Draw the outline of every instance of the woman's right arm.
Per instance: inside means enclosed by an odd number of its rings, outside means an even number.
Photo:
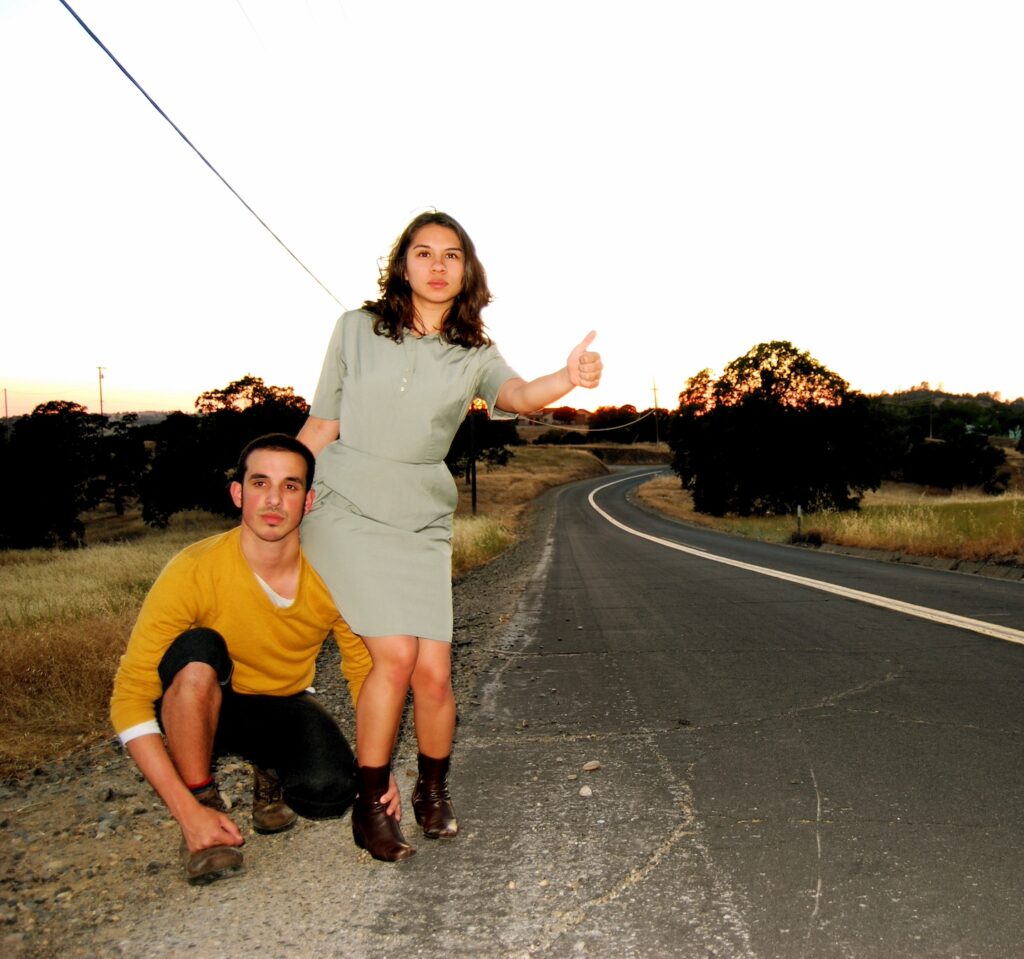
[[[317,457],[327,445],[339,437],[339,419],[324,419],[310,415],[297,435],[297,439],[305,445]]]

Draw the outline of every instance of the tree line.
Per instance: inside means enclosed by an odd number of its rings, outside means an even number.
[[[621,406],[600,406],[582,427],[580,411],[567,406],[548,411],[556,425],[539,436],[536,442],[564,444],[669,442],[673,469],[693,496],[695,510],[714,515],[746,515],[793,514],[799,506],[805,510],[856,510],[863,493],[889,479],[947,490],[974,486],[994,495],[1006,490],[1010,477],[1004,450],[991,443],[990,437],[1013,437],[1021,450],[1024,398],[1008,403],[992,395],[952,396],[925,384],[902,393],[870,396],[851,390],[844,379],[786,340],[759,344],[727,365],[719,378],[708,368],[688,378],[675,410]]]
[[[226,490],[239,452],[249,440],[271,431],[296,435],[308,416],[309,404],[290,387],[267,386],[261,378],[250,374],[219,389],[207,391],[195,399],[195,413],[172,412],[158,422],[144,423],[136,413],[114,416],[95,415],[79,404],[58,399],[41,404],[0,432],[0,487],[9,506],[0,513],[0,548],[77,547],[85,544],[84,514],[105,504],[119,515],[137,504],[145,523],[156,528],[166,527],[174,513],[197,508],[228,517],[236,512]],[[473,411],[459,430],[446,460],[454,473],[464,473],[471,459],[503,463],[517,440],[514,424],[489,420],[485,412]]]
[[[705,369],[688,378],[675,410],[603,406],[585,417],[568,406],[550,411],[556,425],[535,440],[546,443],[667,442],[682,486],[692,492],[696,510],[712,514],[761,515],[820,509],[856,509],[864,492],[889,479],[944,489],[980,487],[993,495],[1005,491],[1009,478],[1003,450],[989,442],[990,436],[1020,435],[1024,417],[1024,398],[1008,404],[993,396],[951,397],[926,386],[896,395],[867,396],[851,390],[845,380],[787,341],[763,342],[727,365],[720,377]],[[147,525],[164,528],[175,513],[193,508],[233,516],[227,485],[239,451],[252,438],[267,432],[297,433],[308,414],[309,404],[290,387],[270,386],[252,374],[196,397],[194,413],[172,412],[158,422],[143,423],[136,413],[115,417],[93,414],[79,404],[58,400],[41,404],[0,433],[0,484],[8,508],[0,512],[0,549],[84,545],[83,515],[105,503],[119,514],[137,504]],[[493,421],[483,409],[473,409],[459,430],[445,459],[454,475],[469,475],[474,461],[503,464],[520,440],[513,421]]]
[[[954,398],[922,387],[907,394],[869,397],[851,389],[844,379],[786,340],[759,344],[727,365],[719,377],[704,369],[688,379],[671,422],[669,438],[673,467],[685,489],[692,491],[695,509],[713,515],[756,515],[791,514],[798,510],[856,510],[865,491],[877,489],[883,480],[901,481],[948,490],[960,487],[980,487],[990,495],[1005,492],[1010,476],[1004,450],[990,442],[990,436],[1015,436],[1020,450],[1024,399],[1008,404],[992,396]]]
[[[868,396],[852,390],[843,378],[786,340],[761,343],[727,365],[719,377],[706,368],[687,379],[676,410],[598,407],[585,427],[578,426],[579,412],[567,406],[549,411],[556,425],[539,436],[537,442],[561,444],[668,442],[672,466],[684,487],[693,493],[695,510],[715,515],[791,514],[798,509],[856,509],[865,491],[877,488],[883,480],[901,481],[945,490],[976,486],[993,495],[1004,492],[1010,479],[1004,451],[990,442],[990,437],[1014,437],[1020,450],[1024,397],[1008,403],[993,395],[951,396],[924,384],[903,393]]]

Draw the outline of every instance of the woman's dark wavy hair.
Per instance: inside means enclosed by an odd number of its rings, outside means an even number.
[[[445,316],[440,335],[445,342],[469,348],[487,345],[491,342],[484,329],[481,311],[492,300],[483,266],[477,256],[473,242],[463,227],[452,217],[442,212],[430,211],[421,214],[411,221],[394,244],[385,265],[381,269],[378,284],[381,294],[380,299],[363,303],[363,309],[375,316],[374,332],[401,343],[407,331],[413,329],[415,316],[410,285],[405,277],[405,264],[407,252],[417,231],[426,225],[437,225],[451,229],[458,237],[464,253],[463,287]]]

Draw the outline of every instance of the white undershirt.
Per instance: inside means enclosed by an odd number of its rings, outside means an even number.
[[[294,603],[294,599],[288,599],[280,595],[259,576],[254,574],[258,582],[275,606],[282,608],[288,608]]]

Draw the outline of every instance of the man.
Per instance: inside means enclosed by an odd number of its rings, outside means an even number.
[[[116,676],[111,704],[111,720],[124,746],[180,825],[185,875],[190,882],[207,882],[241,869],[243,834],[229,816],[212,774],[214,755],[236,752],[254,765],[253,826],[258,833],[277,833],[293,826],[298,814],[312,818],[340,816],[354,800],[355,761],[345,735],[309,690],[318,653],[329,631],[333,631],[342,652],[342,669],[354,702],[371,663],[366,647],[344,622],[322,581],[305,559],[300,548],[299,524],[313,503],[314,457],[301,442],[284,434],[270,434],[252,441],[241,453],[229,494],[241,512],[240,526],[187,547],[167,564],[146,597]],[[397,814],[397,791],[392,786],[383,800]]]

